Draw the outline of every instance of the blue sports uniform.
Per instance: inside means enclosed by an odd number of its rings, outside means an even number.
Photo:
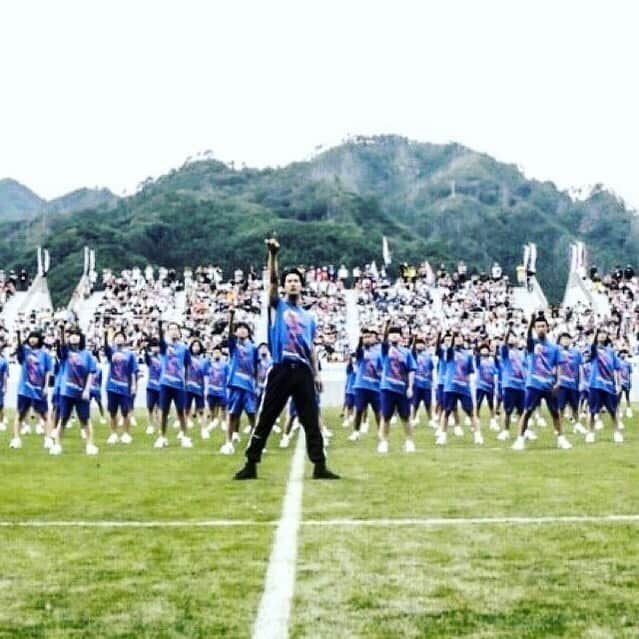
[[[18,387],[17,410],[22,415],[32,408],[43,417],[48,413],[48,404],[45,389],[45,385],[47,374],[53,371],[53,361],[50,355],[44,350],[40,348],[32,349],[27,343],[19,345],[17,356],[18,361],[21,365],[21,375]]]
[[[150,353],[148,350],[145,354],[145,363],[147,367],[148,376],[146,388],[146,402],[148,411],[153,412],[160,403],[160,381],[162,366],[161,358],[159,354]]]
[[[498,373],[498,370],[495,358],[491,356],[485,357],[481,357],[477,354],[475,362],[477,372],[476,389],[476,402],[477,410],[479,411],[484,400],[485,399],[490,409],[494,410],[494,401],[495,379]]]
[[[547,340],[534,339],[530,335],[527,346],[527,368],[525,410],[533,412],[544,398],[549,411],[555,418],[558,414],[557,399],[553,392],[557,377],[555,370],[559,363],[559,348],[553,343]]]
[[[59,407],[62,424],[66,424],[74,408],[81,423],[87,423],[90,417],[89,396],[85,399],[83,395],[90,375],[94,375],[96,370],[95,360],[89,351],[73,349],[68,346],[60,348],[60,360],[63,364],[60,377],[60,402]]]
[[[348,362],[346,369],[346,380],[344,396],[344,407],[348,409],[354,408],[355,404],[355,396],[354,385],[357,375],[356,370],[351,361]]]
[[[210,363],[208,370],[208,377],[207,400],[208,405],[211,410],[217,406],[225,408],[227,404],[227,384],[229,372],[229,365],[225,360],[221,359],[217,360],[213,359]]]
[[[616,413],[618,402],[618,397],[615,382],[615,372],[620,370],[620,362],[613,348],[606,346],[598,346],[593,344],[591,348],[591,371],[589,389],[589,405],[591,414],[596,414],[604,408],[614,417]]]
[[[256,382],[258,351],[254,343],[248,338],[240,340],[234,336],[230,336],[228,341],[230,359],[229,363],[228,398],[228,409],[231,416],[239,416],[243,411],[249,415],[255,414],[257,409]]]
[[[573,416],[577,416],[579,405],[579,376],[582,363],[582,356],[580,351],[574,348],[561,348],[559,358],[559,387],[557,391],[557,403],[559,411],[563,411],[566,405],[570,406],[573,412]]]
[[[160,387],[160,407],[163,412],[168,412],[173,401],[177,410],[179,414],[184,411],[186,400],[185,388],[186,368],[190,361],[190,353],[186,345],[180,341],[169,343],[162,336],[160,340],[161,370],[159,383]]]
[[[127,349],[115,348],[105,345],[105,354],[109,363],[109,368],[106,385],[107,397],[107,407],[110,414],[115,415],[119,409],[124,417],[132,410],[132,395],[133,381],[138,372],[137,358],[133,352]]]
[[[444,410],[448,415],[454,410],[458,402],[462,404],[462,408],[467,415],[472,416],[473,412],[473,405],[470,382],[470,376],[474,371],[473,357],[469,352],[462,348],[456,348],[450,347],[445,353],[444,383],[443,394],[443,400]]]
[[[377,414],[380,410],[380,388],[381,376],[378,367],[381,350],[381,345],[376,345],[365,347],[360,344],[356,351],[356,358],[357,364],[355,380],[353,386],[356,412],[363,412],[368,405]]]
[[[500,369],[502,374],[503,396],[503,402],[504,410],[507,415],[511,415],[515,410],[520,414],[524,412],[525,400],[526,358],[523,349],[513,348],[504,343],[500,350]]]
[[[422,402],[426,409],[430,410],[432,399],[432,391],[434,364],[432,355],[428,350],[419,351],[415,349],[413,355],[416,365],[414,381],[413,399],[412,401],[413,407],[417,410]]]
[[[210,363],[209,359],[205,356],[197,356],[192,354],[190,360],[189,366],[187,367],[186,384],[186,389],[187,393],[186,404],[187,410],[190,410],[194,402],[196,410],[204,410],[204,391],[205,379],[208,374],[208,370]]]
[[[385,341],[381,346],[378,366],[381,370],[380,390],[381,412],[385,420],[390,420],[395,410],[403,421],[410,417],[410,400],[407,396],[409,374],[414,372],[416,368],[416,363],[411,350],[402,346],[394,346]]]

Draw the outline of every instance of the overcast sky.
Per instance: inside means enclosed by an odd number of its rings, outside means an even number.
[[[398,133],[420,141],[455,141],[520,166],[528,176],[555,181],[562,188],[602,182],[639,208],[639,186],[635,157],[639,147],[638,2],[629,1],[398,1],[188,1],[8,0],[0,4],[0,177],[14,177],[48,199],[80,186],[107,186],[118,193],[133,190],[146,176],[158,176],[199,151],[211,149],[218,159],[257,166],[278,165],[310,156],[317,144],[336,144],[348,134]]]

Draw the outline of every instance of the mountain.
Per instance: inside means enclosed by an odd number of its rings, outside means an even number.
[[[31,217],[37,213],[42,211],[46,202],[25,186],[18,182],[10,178],[0,179],[0,220],[17,219],[23,219],[26,217]]]
[[[180,269],[187,265],[218,263],[228,270],[232,265],[261,267],[264,259],[263,237],[275,231],[283,244],[282,263],[316,264],[343,263],[352,266],[380,258],[382,235],[388,236],[395,261],[428,260],[452,265],[459,259],[486,271],[496,259],[512,277],[526,241],[538,243],[538,276],[551,301],[559,301],[566,281],[569,243],[581,238],[590,250],[591,258],[602,270],[633,259],[639,249],[638,217],[616,196],[598,185],[586,199],[575,200],[551,183],[527,179],[518,168],[457,144],[438,145],[414,142],[397,136],[379,136],[370,138],[356,137],[307,161],[276,168],[257,169],[227,165],[212,158],[188,163],[155,180],[146,180],[135,195],[84,210],[50,217],[44,225],[40,217],[26,223],[1,224],[0,265],[31,263],[34,245],[43,241],[50,250],[53,266],[49,282],[56,302],[66,302],[81,272],[82,248],[85,244],[96,249],[98,267],[121,268],[149,263]]]
[[[27,187],[11,178],[0,179],[0,221],[19,221],[29,220],[43,213],[53,214],[66,213],[82,210],[95,208],[104,204],[114,205],[118,198],[109,189],[94,189],[82,188],[48,201],[41,198]]]

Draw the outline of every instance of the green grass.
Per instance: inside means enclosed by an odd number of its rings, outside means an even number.
[[[250,520],[261,525],[222,528],[170,527],[136,528],[0,528],[0,639],[10,638],[129,637],[249,637],[258,607],[275,528],[267,523],[279,520],[292,455],[270,441],[257,482],[235,483],[229,479],[243,460],[219,455],[220,431],[207,443],[194,434],[194,450],[177,448],[172,430],[170,449],[156,452],[140,418],[132,446],[106,447],[106,427],[97,427],[98,458],[85,457],[77,428],[69,430],[62,458],[49,457],[35,436],[25,437],[22,451],[8,450],[9,434],[0,432],[0,521],[199,521],[219,519]],[[334,637],[595,638],[639,637],[639,524],[606,523],[515,525],[491,524],[454,526],[301,526],[291,635],[296,638]],[[556,451],[550,429],[539,429],[540,437],[525,453],[515,453],[486,430],[484,449],[452,436],[446,449],[435,448],[432,431],[422,426],[417,431],[418,452],[410,457],[401,451],[401,428],[393,427],[389,456],[377,456],[372,432],[357,443],[348,442],[334,410],[326,415],[336,437],[329,450],[329,467],[344,475],[342,482],[304,482],[304,520],[639,514],[639,443],[636,420],[627,420],[627,443],[615,447],[608,425],[595,445],[586,446],[580,437],[569,435],[576,447],[570,451]]]

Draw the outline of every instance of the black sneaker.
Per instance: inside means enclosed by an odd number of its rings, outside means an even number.
[[[319,464],[315,464],[313,474],[313,479],[326,479],[331,480],[340,479],[340,476],[334,473],[327,469],[324,463]]]
[[[253,462],[247,461],[243,468],[237,472],[234,476],[234,480],[240,480],[257,479],[257,475],[256,464]]]

